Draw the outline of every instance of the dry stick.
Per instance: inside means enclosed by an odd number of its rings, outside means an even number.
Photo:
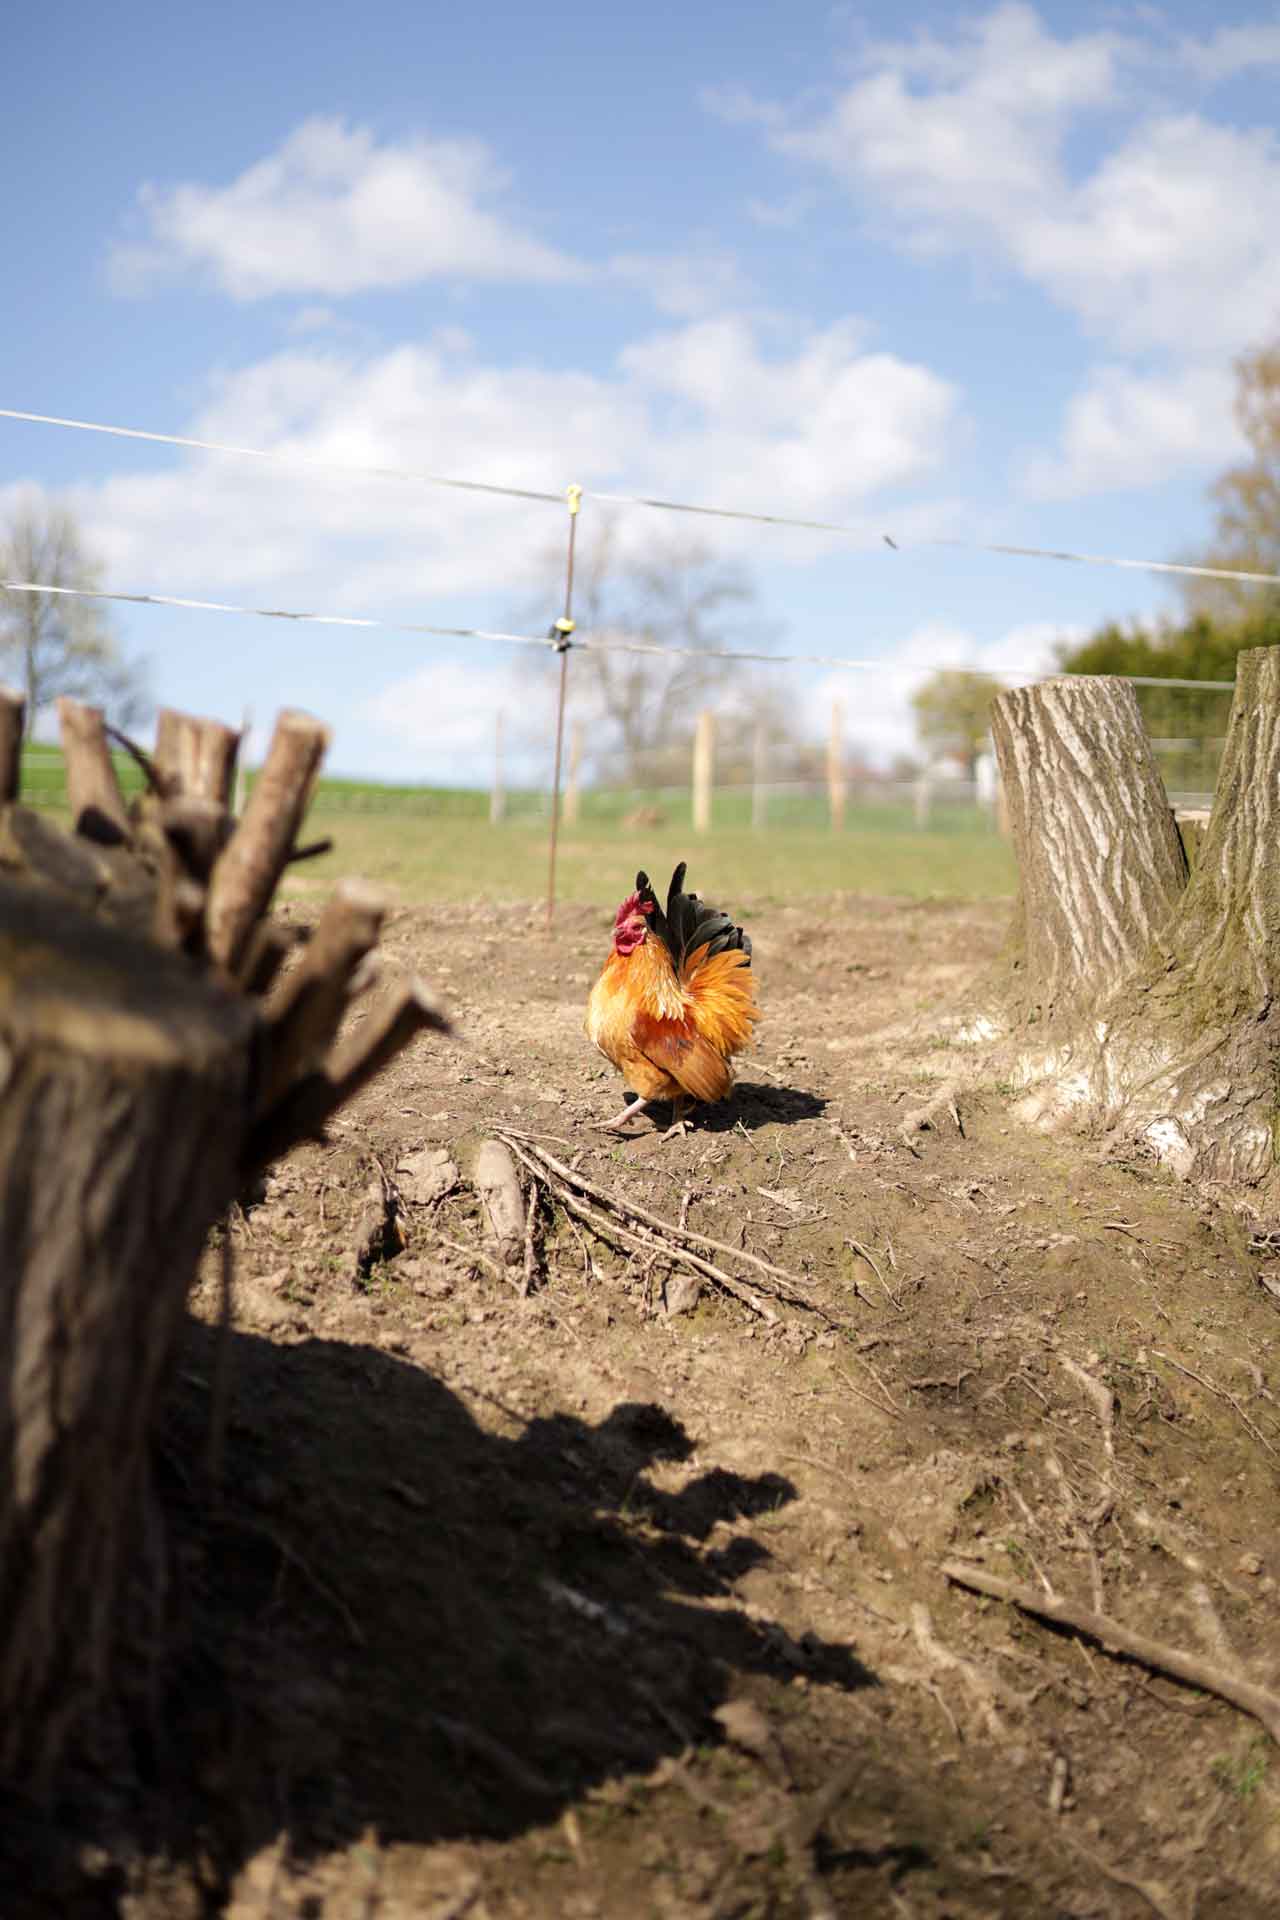
[[[1060,1364],[1076,1380],[1093,1404],[1101,1425],[1107,1466],[1103,1478],[1103,1496],[1086,1517],[1090,1525],[1097,1526],[1110,1514],[1115,1501],[1114,1471],[1115,1459],[1113,1434],[1114,1422],[1114,1396],[1107,1387],[1066,1355],[1058,1353]]]
[[[898,1418],[903,1417],[901,1410],[888,1400],[878,1400],[857,1385],[849,1375],[841,1368],[834,1369],[854,1394],[882,1413]]]
[[[217,720],[198,717],[166,708],[157,713],[155,764],[171,795],[215,801],[221,808],[229,809],[241,737],[240,733]]]
[[[20,792],[21,754],[24,735],[26,706],[23,696],[9,688],[0,686],[0,806],[17,801]]]
[[[265,1111],[304,1073],[319,1067],[333,1042],[348,1003],[350,983],[361,961],[377,944],[388,903],[382,892],[356,878],[340,881],[325,908],[296,969],[278,986],[265,1010],[269,1022],[270,1048],[259,1108]]]
[[[267,908],[295,843],[329,739],[329,730],[321,722],[301,712],[287,710],[279,715],[267,757],[231,840],[217,861],[211,882],[207,912],[207,936],[210,955],[215,962],[233,973],[243,956],[254,927]]]
[[[767,1303],[749,1287],[704,1258],[681,1246],[661,1243],[652,1231],[635,1231],[624,1228],[573,1197],[571,1193],[561,1192],[559,1196],[562,1204],[598,1233],[603,1231],[606,1237],[616,1237],[622,1245],[646,1253],[655,1252],[674,1264],[682,1264],[712,1281],[715,1286],[749,1308],[770,1325],[778,1325],[778,1316]]]
[[[522,1282],[520,1289],[521,1296],[527,1298],[530,1292],[534,1276],[535,1258],[534,1233],[537,1205],[537,1180],[531,1182],[525,1229],[524,1260]]]
[[[116,842],[127,839],[130,832],[128,815],[110,753],[102,712],[63,695],[57,702],[60,731],[65,759],[68,799],[74,830],[92,839]]]
[[[305,1138],[320,1138],[327,1120],[351,1099],[424,1029],[449,1034],[451,1025],[418,979],[409,980],[371,1012],[359,1030],[336,1050],[326,1070],[305,1075],[255,1125],[246,1144],[243,1164],[247,1173],[259,1169]]]
[[[747,1263],[771,1278],[780,1280],[797,1291],[789,1293],[780,1288],[773,1288],[775,1295],[786,1303],[813,1311],[833,1326],[840,1323],[805,1292],[803,1284],[796,1276],[744,1248],[738,1248],[664,1219],[629,1201],[625,1201],[597,1186],[541,1148],[530,1146],[528,1150],[550,1171],[603,1206],[628,1216],[663,1234],[677,1236],[693,1244]]]
[[[874,1272],[891,1304],[899,1313],[904,1310],[900,1301],[892,1292],[876,1260],[868,1248],[858,1240],[848,1237],[844,1243],[858,1256],[864,1259]]]
[[[1280,1745],[1280,1697],[1213,1664],[1133,1632],[1104,1615],[1053,1597],[1040,1597],[1033,1589],[961,1563],[948,1561],[941,1565],[943,1575],[958,1585],[1012,1603],[1025,1612],[1072,1629],[1097,1641],[1106,1651],[1123,1656],[1221,1698],[1257,1719],[1276,1743]]]
[[[622,1226],[576,1198],[570,1189],[549,1177],[545,1168],[537,1165],[514,1139],[506,1143],[533,1175],[545,1184],[571,1215],[575,1215],[601,1237],[613,1240],[625,1249],[651,1253],[655,1248],[673,1262],[681,1263],[711,1280],[716,1286],[749,1307],[769,1324],[777,1324],[778,1317],[763,1299],[750,1288],[689,1249],[676,1244],[664,1244],[656,1239],[653,1231],[640,1231]],[[657,1222],[659,1230],[665,1231],[664,1223]]]
[[[1150,1349],[1154,1357],[1162,1360],[1232,1407],[1247,1429],[1263,1448],[1274,1456],[1280,1457],[1280,1452],[1259,1430],[1236,1398],[1226,1390],[1216,1385],[1203,1376],[1186,1367],[1162,1351]]]

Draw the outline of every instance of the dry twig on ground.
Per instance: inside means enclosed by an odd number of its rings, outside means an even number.
[[[980,1568],[948,1560],[940,1569],[948,1579],[963,1587],[1008,1602],[1033,1615],[1071,1629],[1097,1641],[1105,1649],[1220,1697],[1256,1718],[1275,1742],[1280,1745],[1280,1696],[1204,1660],[1134,1632],[1108,1617],[1054,1597],[1042,1597],[1031,1588],[997,1577]]]

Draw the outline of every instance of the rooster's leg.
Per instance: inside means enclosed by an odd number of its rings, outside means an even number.
[[[663,1140],[685,1136],[691,1129],[687,1116],[693,1104],[692,1099],[686,1096],[678,1096],[672,1103],[673,1115],[671,1124],[662,1135]]]
[[[621,1131],[625,1124],[640,1113],[647,1110],[650,1104],[648,1100],[637,1097],[614,1120],[604,1123],[597,1123],[594,1130],[613,1131]]]

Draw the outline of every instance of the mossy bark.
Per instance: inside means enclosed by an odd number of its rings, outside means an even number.
[[[1145,1146],[1181,1175],[1233,1186],[1258,1183],[1275,1170],[1280,1093],[1280,648],[1243,652],[1215,800],[1189,881],[1173,817],[1152,776],[1154,764],[1131,693],[1124,722],[1115,682],[1082,680],[1068,697],[1060,680],[998,699],[996,735],[1014,819],[1022,822],[1020,920],[1025,936],[1025,977],[1014,981],[1015,1007],[1041,1016],[1041,1033],[1020,1061],[1023,1116],[1045,1124],[1072,1114]]]

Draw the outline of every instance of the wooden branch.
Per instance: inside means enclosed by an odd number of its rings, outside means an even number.
[[[758,1292],[680,1242],[677,1228],[609,1196],[572,1175],[566,1180],[548,1173],[542,1154],[534,1159],[532,1146],[508,1134],[499,1135],[509,1149],[567,1210],[599,1236],[637,1251],[660,1255],[674,1265],[682,1265],[711,1280],[716,1287],[749,1307],[769,1324],[777,1324],[778,1316]],[[595,1208],[574,1193],[574,1186],[599,1197]],[[651,1220],[654,1224],[623,1225],[610,1213],[641,1222]]]
[[[247,1176],[253,1174],[303,1139],[321,1138],[327,1121],[425,1029],[447,1034],[453,1029],[421,981],[413,977],[372,1010],[356,1032],[336,1050],[327,1068],[298,1080],[269,1111],[262,1115],[249,1136],[242,1165]]]
[[[1135,1633],[1106,1616],[1039,1593],[1035,1589],[991,1575],[982,1569],[951,1561],[942,1563],[941,1572],[956,1584],[1008,1602],[1033,1615],[1074,1630],[1095,1640],[1107,1651],[1130,1658],[1147,1667],[1219,1697],[1256,1718],[1275,1742],[1280,1745],[1280,1696],[1195,1656]]]
[[[284,962],[299,946],[304,946],[310,940],[310,929],[289,925],[278,920],[264,919],[256,924],[236,973],[236,983],[245,994],[255,997],[265,996],[273,985]]]
[[[234,974],[245,952],[255,923],[265,913],[297,838],[330,736],[322,722],[300,712],[288,709],[279,716],[268,754],[233,837],[217,861],[211,882],[207,913],[207,936],[210,955],[217,964]]]
[[[21,782],[21,755],[24,736],[26,707],[24,698],[14,690],[0,685],[0,805],[6,805],[18,799]]]
[[[348,1002],[350,983],[361,961],[377,944],[388,901],[380,891],[355,878],[338,883],[298,964],[279,986],[266,1010],[269,1023],[268,1061],[261,1099],[261,1111],[269,1110],[296,1080],[320,1067],[334,1041]]]
[[[241,736],[239,732],[214,719],[203,718],[165,708],[158,712],[155,762],[170,795],[210,801],[229,811]]]
[[[130,828],[128,814],[110,753],[102,711],[63,696],[57,702],[61,738],[65,757],[69,808],[75,833],[109,845],[130,839]]]
[[[518,1144],[560,1179],[610,1210],[631,1218],[660,1233],[720,1253],[747,1264],[785,1285],[771,1289],[778,1299],[816,1313],[833,1325],[840,1324],[816,1302],[798,1277],[744,1248],[734,1247],[652,1214],[638,1204],[609,1193],[528,1140],[521,1140],[518,1129],[498,1128],[499,1133],[513,1146]]]

